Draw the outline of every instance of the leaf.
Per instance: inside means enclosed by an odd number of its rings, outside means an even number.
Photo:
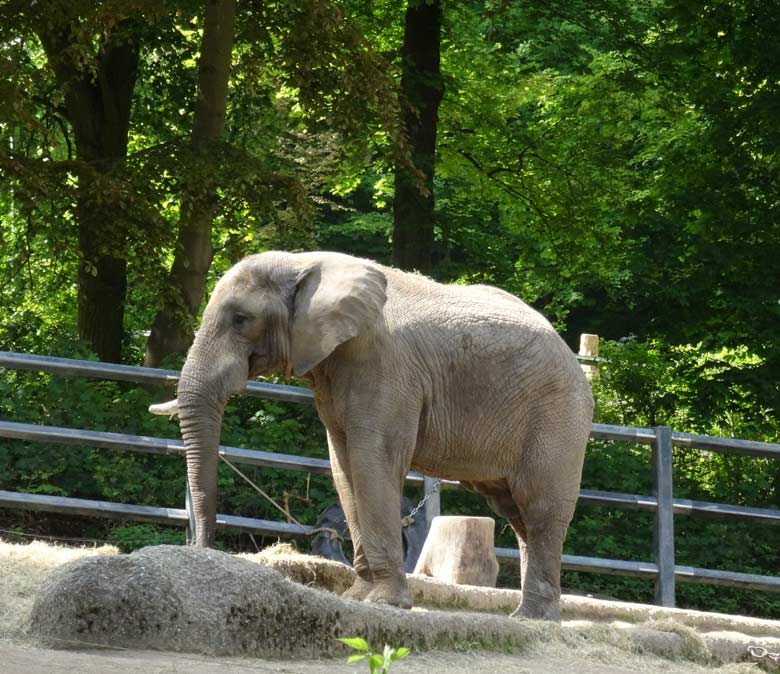
[[[338,640],[356,650],[368,652],[370,648],[368,644],[364,639],[357,637],[351,638],[339,638]]]
[[[384,668],[384,660],[381,655],[377,654],[371,654],[368,658],[368,662],[371,669],[372,674],[377,671],[381,672]]]
[[[367,655],[365,654],[356,654],[351,656],[350,656],[347,661],[348,664],[355,662],[360,661],[367,657]]]
[[[390,656],[390,660],[393,661],[407,657],[411,650],[407,647],[400,647],[393,650]]]

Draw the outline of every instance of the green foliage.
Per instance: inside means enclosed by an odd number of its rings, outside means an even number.
[[[357,213],[348,219],[335,223],[320,234],[318,242],[323,249],[344,252],[359,251],[361,255],[380,261],[387,261],[390,237],[392,230],[392,217],[386,213]]]
[[[598,421],[773,441],[780,439],[780,311],[778,126],[780,23],[773,2],[717,0],[708,3],[529,0],[525,2],[450,3],[445,7],[442,53],[446,95],[440,107],[435,191],[437,223],[433,275],[445,281],[493,283],[517,294],[547,314],[573,343],[581,332],[600,333],[608,362],[595,386]],[[197,192],[216,185],[209,287],[240,257],[269,248],[338,250],[386,261],[390,258],[394,162],[407,148],[398,123],[397,89],[404,5],[391,2],[239,2],[224,138],[201,152],[190,147],[203,2],[144,0],[64,3],[48,0],[31,13],[23,2],[4,3],[0,14],[0,349],[93,359],[77,338],[76,270],[84,260],[78,248],[79,193],[100,206],[115,253],[128,260],[128,294],[124,312],[124,362],[138,363],[173,260],[183,185]],[[177,507],[185,500],[182,459],[74,446],[1,440],[0,489]],[[65,22],[78,25],[66,57],[92,73],[101,39],[116,29],[141,45],[125,161],[107,166],[79,159],[62,89],[39,35]],[[0,377],[0,418],[36,423],[177,438],[177,424],[147,414],[146,407],[169,393],[127,385],[4,371]],[[675,496],[761,507],[780,507],[780,465],[750,457],[676,449]],[[677,556],[681,564],[776,574],[777,530],[756,525],[677,517]],[[226,407],[223,444],[325,457],[324,433],[312,408],[237,397]],[[580,507],[568,534],[567,553],[650,560],[652,519],[647,513]],[[634,444],[591,442],[582,479],[584,488],[647,494],[651,491],[649,449]],[[246,472],[300,520],[311,524],[334,494],[330,479],[250,466]],[[780,617],[776,598],[716,587],[680,584],[681,604]],[[219,510],[275,520],[278,514],[222,464]],[[582,590],[647,602],[653,593],[648,581],[567,572],[564,583]],[[134,540],[167,540],[168,533],[145,526],[95,532],[129,547]],[[448,492],[443,501],[451,512],[490,514],[483,498]],[[513,532],[504,527],[498,544],[515,546]]]
[[[183,508],[185,466],[182,458],[50,443],[0,440],[0,462],[5,467],[0,476],[0,489],[145,505]],[[147,413],[148,404],[169,396],[171,391],[149,390],[129,384],[60,377],[21,371],[3,371],[0,377],[0,418],[22,422],[160,437],[179,438],[178,423]],[[225,445],[325,458],[327,453],[324,431],[311,406],[296,406],[250,398],[234,398],[226,408],[222,436]],[[326,505],[337,498],[329,477],[242,465],[242,470],[300,521],[312,525]],[[218,512],[239,513],[243,516],[279,520],[281,515],[226,465],[220,464]],[[106,523],[106,530],[93,533],[97,538],[110,540],[127,549],[160,542],[184,541],[181,535],[145,525],[119,534]],[[239,534],[219,533],[232,546],[243,545]],[[75,345],[68,346],[74,355],[81,355]]]
[[[353,638],[343,638],[337,639],[346,645],[360,652],[349,657],[347,662],[351,663],[363,660],[367,660],[371,674],[386,674],[390,669],[392,662],[405,657],[410,653],[410,649],[406,647],[401,647],[395,648],[385,645],[381,654],[374,652],[366,641],[358,637]]]
[[[777,417],[768,406],[776,399],[774,385],[766,383],[763,360],[744,348],[709,351],[702,346],[671,347],[658,340],[629,339],[614,343],[602,342],[602,353],[608,360],[594,386],[597,401],[596,422],[642,426],[669,425],[680,431],[777,441],[780,437]],[[776,461],[723,453],[675,448],[674,459],[674,497],[758,507],[780,507],[776,487],[780,469]],[[776,528],[752,523],[675,517],[675,551],[677,564],[774,576],[777,571],[776,554],[780,533]],[[591,507],[579,507],[568,533],[565,550],[569,553],[618,559],[652,560],[653,514]],[[650,447],[633,444],[592,441],[587,449],[582,488],[650,495],[652,488]],[[680,583],[676,586],[679,606],[770,617],[780,616],[780,601],[771,595],[729,588]],[[577,589],[628,600],[652,602],[653,585],[646,581],[576,573],[564,573],[564,584]]]
[[[121,526],[112,528],[108,540],[119,548],[121,552],[129,553],[137,549],[151,545],[183,545],[186,537],[182,531],[153,525],[144,524],[142,525],[135,525]]]
[[[666,425],[691,432],[775,441],[780,437],[780,424],[774,408],[779,390],[771,375],[766,359],[745,346],[710,349],[703,343],[675,346],[658,339],[642,341],[632,337],[615,342],[602,342],[602,355],[610,362],[602,371],[602,376],[594,387],[598,404],[597,415],[607,423],[651,426]]]

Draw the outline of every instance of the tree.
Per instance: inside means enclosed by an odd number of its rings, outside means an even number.
[[[293,6],[250,2],[236,18],[234,8],[228,22],[226,6],[210,2],[206,18],[200,62],[200,82],[191,139],[194,162],[182,195],[179,232],[168,282],[162,289],[163,305],[156,315],[147,345],[145,364],[156,367],[165,356],[184,353],[192,341],[194,323],[204,296],[212,255],[212,223],[215,215],[231,215],[231,200],[237,193],[250,208],[240,217],[275,217],[267,208],[252,202],[247,192],[258,192],[258,182],[271,183],[270,202],[285,202],[303,216],[307,206],[299,201],[305,185],[312,191],[321,189],[325,176],[342,171],[356,156],[363,157],[372,125],[378,123],[395,142],[392,146],[398,157],[405,156],[394,113],[397,108],[391,78],[382,72],[387,64],[370,47],[357,27],[334,3],[308,2]],[[234,121],[229,138],[219,142],[227,111],[227,90],[231,44],[236,36],[239,57],[237,90],[233,94],[232,110]],[[294,101],[280,95],[278,89],[270,102],[257,89],[257,80],[287,84],[287,97],[294,91]],[[225,161],[244,164],[249,171],[233,173],[218,164]],[[255,234],[238,225],[236,238],[257,242]],[[319,153],[336,153],[336,157],[314,158],[311,145],[319,141]],[[280,116],[286,105],[298,107],[299,112]],[[295,236],[288,230],[286,245],[295,247]],[[266,139],[256,137],[258,127],[269,135]],[[236,258],[246,250],[231,247]],[[216,187],[224,194],[218,199]]]
[[[121,358],[124,310],[127,285],[127,227],[108,198],[103,198],[103,178],[120,169],[126,157],[132,97],[137,71],[140,45],[136,19],[121,14],[96,37],[97,49],[91,50],[78,33],[92,28],[78,13],[79,5],[39,3],[35,23],[36,30],[64,96],[65,115],[73,131],[77,159],[84,163],[79,169],[76,211],[79,250],[78,283],[78,336],[90,345],[102,361],[120,362]]]
[[[150,358],[184,348],[207,283],[206,271],[213,257],[210,238],[217,246],[215,274],[245,254],[265,246],[312,246],[310,198],[352,171],[372,147],[395,156],[402,153],[397,96],[387,64],[337,4],[319,0],[290,4],[247,0],[236,17],[232,51],[225,34],[212,31],[223,50],[212,48],[213,60],[235,61],[232,108],[228,109],[215,81],[227,75],[227,65],[209,79],[204,72],[200,88],[212,102],[221,99],[222,114],[199,104],[204,101],[192,101],[203,19],[195,2],[165,3],[158,0],[57,1],[35,3],[34,12],[21,0],[0,5],[0,236],[13,255],[0,262],[0,301],[11,301],[1,335],[17,347],[73,350],[73,333],[67,329],[78,304],[79,332],[102,359],[136,358],[139,337],[151,324],[156,324],[153,341],[172,339],[156,356],[150,348]],[[56,315],[42,298],[42,287],[58,308]],[[216,129],[233,116],[225,139]],[[78,301],[68,295],[78,277]],[[192,123],[189,112],[199,103],[198,116]],[[163,294],[165,309],[154,321]]]
[[[440,68],[440,51],[442,12],[440,0],[409,0],[406,11],[402,61],[401,89],[403,100],[403,127],[409,138],[411,154],[411,165],[406,161],[395,161],[395,179],[393,241],[393,264],[404,269],[414,269],[430,274],[434,236],[434,182],[438,112],[444,89]]]
[[[156,314],[147,344],[144,365],[155,368],[166,355],[185,352],[192,342],[194,323],[205,291],[207,274],[212,261],[212,223],[217,207],[214,181],[207,175],[191,176],[181,200],[179,229],[174,258],[167,285],[163,294],[163,305]],[[197,154],[208,154],[211,145],[220,139],[225,125],[228,84],[233,41],[236,6],[235,0],[207,0],[202,46],[199,62],[199,77],[191,139],[192,150]]]

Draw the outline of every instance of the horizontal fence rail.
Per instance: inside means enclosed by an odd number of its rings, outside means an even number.
[[[150,385],[173,386],[179,381],[179,371],[98,362],[0,351],[0,366],[10,369],[38,371],[68,377],[81,377],[129,382]],[[250,381],[241,394],[257,397],[295,403],[312,403],[314,399],[313,393],[306,388]]]
[[[13,507],[27,510],[65,513],[75,515],[122,518],[158,524],[187,526],[188,521],[187,510],[180,509],[124,504],[92,500],[4,491],[0,490],[0,507]],[[674,569],[675,577],[683,581],[769,591],[780,591],[780,577],[763,576],[752,574],[712,570],[676,565]],[[564,570],[636,577],[654,580],[658,575],[658,565],[651,563],[588,557],[563,554],[561,566]],[[235,529],[265,536],[301,539],[308,535],[312,526],[219,514],[217,518],[217,527]],[[507,548],[495,548],[498,559],[519,559],[519,550]]]
[[[94,447],[157,454],[182,454],[185,446],[181,440],[54,427],[14,422],[0,421],[0,437],[38,442],[85,445]],[[331,475],[330,461],[325,459],[226,446],[220,446],[219,454],[234,462],[263,467],[302,471],[325,475]],[[684,499],[673,499],[674,514],[707,516],[712,518],[745,519],[763,523],[780,525],[780,509],[764,509]],[[651,496],[581,489],[579,499],[580,504],[656,512],[657,500]],[[424,475],[411,471],[407,476],[407,481],[413,484],[422,484]],[[442,480],[444,487],[455,487],[459,483],[449,480]]]
[[[26,510],[55,512],[95,517],[115,517],[159,524],[186,526],[190,520],[186,510],[165,507],[124,504],[102,501],[5,491],[0,490],[0,506],[15,507]],[[263,535],[302,538],[306,536],[312,527],[290,523],[217,514],[217,526],[224,528],[233,528]]]
[[[0,351],[0,366],[9,369],[38,371],[63,376],[72,376],[169,386],[173,387],[178,381],[180,373],[177,371],[28,354]],[[764,458],[780,458],[780,444],[709,436],[678,432],[672,432],[672,442],[674,446],[721,452],[739,453]],[[249,381],[241,394],[287,402],[312,403],[314,399],[313,393],[307,388]],[[591,439],[618,441],[627,441],[651,445],[655,440],[655,431],[651,428],[639,428],[600,424],[592,424]],[[589,361],[587,357],[577,356],[581,361]]]
[[[87,431],[58,427],[53,427],[13,422],[0,421],[0,437],[40,442],[44,441],[65,444],[72,444],[156,454],[184,454],[184,443],[178,439],[164,439],[146,436],[139,436],[107,432]],[[219,446],[219,454],[235,462],[258,466],[302,471],[319,474],[331,475],[330,460],[227,446]],[[409,482],[422,484],[424,475],[411,471],[406,477]],[[455,481],[443,480],[447,485],[458,485]]]
[[[780,591],[780,577],[687,567],[674,564],[672,515],[710,517],[780,525],[780,510],[672,498],[668,487],[659,497],[581,489],[580,504],[655,512],[656,516],[656,539],[662,531],[661,540],[656,541],[656,563],[563,555],[562,568],[573,571],[594,572],[648,578],[656,581],[658,601],[665,605],[674,605],[674,580],[766,590]],[[652,446],[658,470],[668,469],[667,483],[671,484],[671,447],[681,447],[708,451],[737,453],[761,458],[780,459],[780,444],[708,436],[677,432],[664,428],[641,428],[593,424],[590,436],[593,440],[624,441]],[[159,454],[182,454],[184,447],[181,440],[0,421],[0,437],[37,442],[46,442]],[[15,353],[0,351],[0,368],[38,371],[66,377],[85,377],[173,387],[180,375],[175,371]],[[0,506],[83,515],[111,517],[185,526],[188,521],[188,510],[114,503],[26,493],[0,491]],[[330,474],[330,462],[325,459],[222,446],[219,454],[232,461],[257,466],[295,470],[324,475]],[[307,535],[311,527],[288,523],[218,514],[217,525],[264,535],[299,538]],[[293,403],[313,403],[313,393],[305,388],[249,381],[242,394]],[[517,549],[496,548],[497,557],[505,559],[520,558]],[[422,474],[412,472],[407,477],[408,482],[423,484]],[[445,480],[442,486],[453,488],[459,483]],[[580,357],[581,363],[596,360]],[[660,530],[658,518],[665,518]]]

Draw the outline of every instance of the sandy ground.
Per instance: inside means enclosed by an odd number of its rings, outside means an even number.
[[[346,658],[309,661],[276,661],[263,659],[209,658],[191,654],[122,650],[49,650],[38,646],[24,635],[24,624],[30,611],[35,591],[49,571],[60,564],[82,556],[98,554],[115,554],[115,549],[76,549],[47,546],[41,543],[19,546],[0,542],[0,674],[158,674],[246,674],[260,672],[315,674],[331,674],[335,672],[353,672],[363,674],[369,670],[365,662],[347,665]],[[754,664],[744,663],[716,668],[665,659],[570,635],[563,642],[541,643],[521,652],[505,653],[462,651],[415,654],[393,664],[390,674],[487,674],[495,672],[525,674],[629,674],[637,673],[698,674],[744,674],[761,672]]]
[[[51,651],[20,642],[0,642],[0,670],[5,674],[255,674],[262,672],[285,674],[333,674],[339,672],[360,674],[369,670],[365,663],[347,664],[342,660],[294,661],[281,662],[268,660],[228,658],[204,658],[192,655],[143,651]],[[639,655],[613,654],[619,663],[602,662],[597,658],[575,653],[561,653],[557,646],[527,653],[501,654],[480,652],[472,653],[430,653],[413,655],[392,665],[390,674],[432,674],[441,672],[447,674],[648,674],[657,672],[667,674],[759,674],[760,670],[754,665],[746,663],[715,669]]]

